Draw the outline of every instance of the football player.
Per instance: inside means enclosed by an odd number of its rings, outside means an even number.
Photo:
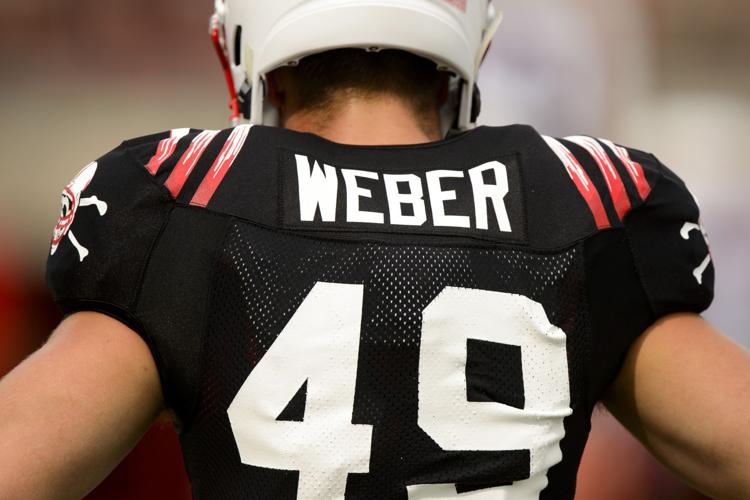
[[[67,498],[84,496],[126,454],[164,407],[173,412],[195,498],[560,499],[574,497],[576,473],[595,405],[601,401],[663,462],[696,488],[718,498],[743,498],[750,489],[750,361],[748,355],[698,316],[711,303],[714,271],[696,203],[682,181],[650,154],[592,137],[545,138],[529,126],[475,127],[479,103],[476,73],[501,17],[489,0],[219,0],[211,31],[227,73],[233,117],[250,119],[227,130],[178,129],[125,142],[83,169],[65,189],[48,263],[48,284],[66,318],[45,345],[0,383],[0,498]]]

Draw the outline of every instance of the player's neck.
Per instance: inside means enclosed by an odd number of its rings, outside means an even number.
[[[338,102],[326,111],[317,111],[299,110],[288,115],[284,120],[284,127],[296,131],[313,133],[336,143],[356,145],[395,145],[418,144],[440,140],[439,118],[436,112],[434,123],[424,125],[406,103],[394,98],[381,98],[373,99],[352,97]]]

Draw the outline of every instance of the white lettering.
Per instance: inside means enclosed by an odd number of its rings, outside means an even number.
[[[399,225],[418,226],[422,225],[427,221],[426,209],[423,198],[423,189],[421,179],[416,175],[411,174],[395,175],[384,174],[384,180],[389,207],[390,215],[390,223]],[[408,183],[409,189],[409,193],[400,193],[398,187],[398,183]],[[405,215],[402,211],[402,205],[411,205],[413,208],[413,215]]]
[[[470,228],[470,218],[467,216],[446,215],[444,201],[456,200],[457,196],[456,191],[452,190],[443,191],[441,185],[441,179],[446,178],[463,178],[465,172],[449,170],[428,171],[426,175],[431,207],[435,226],[467,228]]]
[[[510,193],[508,167],[500,161],[490,161],[467,170],[436,170],[419,173],[382,174],[377,172],[354,169],[343,169],[316,161],[303,155],[295,155],[298,180],[300,222],[314,222],[320,213],[321,223],[337,223],[339,175],[342,176],[346,210],[346,222],[372,224],[417,227],[428,225],[436,228],[443,227],[498,231],[508,233],[513,231],[505,198]],[[443,185],[443,179],[453,179],[454,190]],[[494,214],[498,226],[490,222],[490,213]],[[470,188],[473,196],[473,208],[468,198]],[[363,204],[379,211],[363,210]],[[447,208],[446,203],[455,202]]]
[[[360,198],[372,198],[372,192],[368,189],[362,188],[357,185],[357,177],[379,180],[379,176],[377,173],[358,170],[341,169],[345,182],[347,194],[347,222],[373,223],[378,224],[384,224],[384,214],[376,212],[360,211]]]
[[[504,200],[509,191],[507,172],[506,166],[498,161],[492,161],[468,170],[472,185],[474,198],[476,218],[476,227],[479,229],[487,230],[489,226],[488,222],[487,203],[489,200],[494,208],[499,227],[502,232],[510,232],[512,231]],[[486,184],[484,180],[484,173],[491,170],[494,171],[496,184]]]
[[[319,165],[316,161],[311,169],[309,161],[305,156],[295,155],[297,167],[299,194],[300,215],[301,221],[314,221],[316,211],[319,206],[323,222],[335,222],[337,197],[338,180],[335,168],[329,165],[324,165],[325,173],[320,169]]]

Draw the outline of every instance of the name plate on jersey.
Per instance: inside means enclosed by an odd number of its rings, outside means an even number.
[[[526,243],[526,220],[521,186],[519,158],[515,155],[491,159],[466,166],[445,167],[381,165],[364,167],[338,164],[300,152],[281,150],[279,161],[282,174],[281,215],[285,228],[346,232],[372,232],[458,236],[522,243]]]

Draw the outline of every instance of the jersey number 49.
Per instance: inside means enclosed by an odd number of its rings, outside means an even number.
[[[446,287],[422,312],[418,393],[418,425],[445,451],[529,451],[529,478],[506,485],[458,494],[454,483],[406,486],[410,500],[425,498],[516,499],[536,499],[547,484],[547,470],[562,459],[559,443],[564,435],[563,419],[571,414],[565,332],[550,323],[541,304],[523,296],[491,291]],[[357,371],[364,285],[317,283],[238,391],[227,412],[243,464],[299,472],[297,499],[344,498],[348,473],[369,473],[372,425],[352,423]],[[495,402],[468,402],[466,377],[467,341],[472,339],[520,347],[525,401],[522,409]],[[306,382],[307,395],[303,422],[281,421],[277,418]]]

